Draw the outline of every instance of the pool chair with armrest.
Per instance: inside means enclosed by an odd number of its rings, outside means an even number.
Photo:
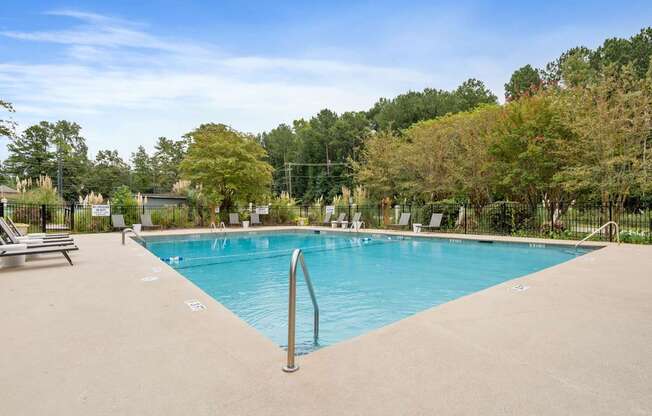
[[[237,213],[229,213],[229,226],[236,226],[241,225],[239,218],[239,214]]]
[[[250,218],[250,224],[251,226],[262,225],[262,224],[260,220],[259,214],[255,213],[251,213]]]
[[[440,229],[441,227],[441,222],[443,217],[443,213],[433,213],[431,217],[430,222],[427,226],[421,226],[421,229],[429,230],[432,229]]]
[[[71,235],[68,233],[32,233],[22,234],[12,219],[7,217],[4,220],[6,223],[12,230],[16,236],[34,238],[53,239],[67,238]]]
[[[4,220],[0,218],[0,240],[1,238],[5,244],[26,244],[30,247],[41,247],[54,246],[70,245],[74,244],[73,238],[52,239],[32,238],[28,237],[16,236]]]
[[[141,214],[141,225],[144,229],[146,228],[153,229],[151,228],[157,229],[161,229],[162,227],[161,225],[157,225],[153,224],[150,214]]]
[[[331,222],[331,218],[332,214],[330,213],[325,213],[324,218],[322,224],[324,226],[330,226]]]
[[[399,222],[395,224],[388,224],[387,226],[390,228],[404,228],[409,227],[409,225],[411,214],[409,213],[402,213],[400,217]]]
[[[360,223],[361,226],[364,225],[364,221],[361,220],[361,217],[362,213],[360,212],[356,212],[354,215],[352,220],[350,224],[350,228],[357,228],[356,225],[356,224]]]
[[[17,256],[22,256],[38,254],[42,254],[61,253],[71,265],[74,265],[68,253],[71,251],[77,251],[78,247],[74,245],[60,246],[27,246],[24,244],[5,244],[0,237],[0,259]]]
[[[127,227],[124,220],[124,216],[121,214],[113,214],[115,215],[111,215],[111,219],[112,227],[115,229],[121,230],[127,228]]]
[[[346,213],[342,212],[341,212],[338,217],[336,221],[335,219],[335,222],[338,226],[346,223],[347,225],[348,223],[346,220]]]

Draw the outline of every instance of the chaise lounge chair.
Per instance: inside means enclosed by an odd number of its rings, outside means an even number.
[[[229,226],[236,226],[241,225],[239,218],[239,214],[237,213],[229,213]]]
[[[387,226],[391,228],[402,228],[409,227],[410,220],[411,214],[409,213],[402,213],[400,217],[399,222],[396,224],[388,224]]]
[[[115,215],[111,215],[112,228],[116,229],[121,230],[127,227],[125,223],[124,218],[122,214],[113,214]]]
[[[255,213],[251,213],[250,218],[250,224],[251,226],[262,225],[262,224],[260,220],[259,214]]]
[[[330,226],[332,213],[326,213],[325,214],[322,224],[324,226]]]
[[[421,226],[421,229],[440,229],[441,227],[441,222],[443,217],[443,213],[433,213],[431,217],[430,222],[427,226]]]
[[[16,236],[21,237],[51,239],[66,238],[71,235],[68,233],[54,233],[50,234],[42,233],[32,233],[22,234],[11,218],[6,217],[4,220],[8,227],[13,231]]]
[[[25,244],[29,247],[45,247],[56,246],[73,245],[74,243],[73,239],[68,237],[69,238],[49,239],[24,237],[15,235],[13,231],[4,220],[5,219],[0,218],[0,239],[6,244]]]
[[[338,226],[345,224],[348,224],[348,221],[346,221],[346,213],[341,212],[335,222]]]
[[[0,238],[0,259],[9,257],[18,256],[39,254],[60,253],[66,258],[70,265],[74,265],[68,253],[71,251],[77,251],[78,247],[74,245],[64,246],[32,246],[25,248],[25,244],[19,244],[20,248],[16,248],[16,245],[6,244]]]
[[[154,228],[161,229],[162,227],[161,225],[157,225],[153,224],[150,214],[141,214],[141,226],[144,228]]]

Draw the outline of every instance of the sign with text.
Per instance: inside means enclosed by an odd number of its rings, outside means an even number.
[[[268,215],[269,213],[269,206],[265,205],[266,206],[257,206],[256,209],[256,213],[260,215]]]
[[[331,206],[325,206],[325,210],[326,214],[334,214],[335,212],[335,206],[329,205]]]
[[[92,216],[95,217],[105,217],[110,216],[110,206],[108,205],[92,205]]]

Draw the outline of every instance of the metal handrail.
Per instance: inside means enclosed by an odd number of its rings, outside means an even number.
[[[314,330],[313,335],[315,344],[317,343],[319,335],[319,309],[313,287],[301,248],[293,250],[289,273],[289,296],[288,319],[288,336],[287,363],[283,368],[283,372],[294,372],[298,370],[299,366],[295,364],[295,340],[296,318],[296,276],[297,264],[300,263],[303,271],[304,279],[308,288],[312,302],[314,311]]]
[[[216,223],[211,223],[210,226],[211,229],[215,230],[220,229],[224,232],[226,232],[226,227],[224,222],[222,220],[219,224],[219,225],[214,224]]]
[[[353,231],[357,232],[361,229],[366,228],[366,225],[364,221],[358,221],[360,224],[359,228],[355,226],[355,221],[351,222],[351,223],[349,227],[349,231]]]
[[[122,245],[125,245],[125,239],[126,233],[131,232],[142,242],[144,246],[146,246],[146,242],[142,237],[141,235],[131,228],[124,228],[122,231]]]
[[[616,230],[616,239],[618,244],[620,244],[619,232],[619,228],[618,224],[614,221],[608,221],[608,222],[602,225],[602,226],[595,230],[586,237],[579,241],[574,247],[576,249],[584,242],[586,241],[596,234],[601,231],[608,226],[613,225],[615,226]]]

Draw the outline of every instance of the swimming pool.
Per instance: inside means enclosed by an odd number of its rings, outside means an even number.
[[[320,308],[320,336],[318,346],[312,343],[312,305],[302,277],[298,276],[297,301],[297,352],[303,353],[347,339],[386,325],[426,309],[514,278],[552,266],[586,253],[589,249],[582,249],[576,252],[566,247],[536,244],[495,243],[433,238],[407,238],[384,235],[309,231],[261,232],[146,237],[147,248],[207,293],[279,345],[285,347],[287,342],[288,272],[292,249],[303,249]]]

